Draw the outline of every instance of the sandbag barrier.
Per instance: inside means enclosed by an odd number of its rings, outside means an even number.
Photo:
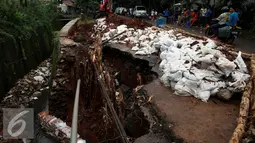
[[[230,143],[237,143],[242,142],[242,140],[246,142],[252,141],[251,137],[248,136],[252,136],[252,131],[255,127],[254,128],[255,120],[255,102],[254,98],[255,90],[254,86],[255,82],[254,75],[255,77],[255,55],[247,53],[242,52],[242,57],[246,60],[251,61],[250,64],[250,72],[251,76],[249,81],[242,95],[242,99],[241,99],[239,115],[237,119],[237,125],[229,142]],[[233,56],[237,56],[238,52],[234,50],[232,45],[225,44],[220,42],[215,43],[222,47],[221,51],[231,54]],[[199,39],[203,40],[207,40],[208,38],[206,37],[193,34],[180,29],[175,29],[176,32],[179,32],[185,35]],[[169,29],[171,27],[167,26],[168,30]],[[245,133],[246,135],[247,138],[244,137]]]
[[[253,113],[251,112],[255,112],[255,104],[250,103],[254,100],[250,99],[253,98],[251,95],[253,91],[253,85],[254,87],[253,78],[254,70],[253,66],[255,66],[254,60],[255,60],[253,55],[246,53],[242,53],[242,57],[247,61],[251,61],[250,66],[250,72],[251,76],[249,81],[244,90],[242,98],[240,105],[240,111],[238,119],[237,126],[233,133],[231,140],[230,138],[230,143],[237,143],[243,138],[244,134],[247,129],[247,123],[248,123],[247,119],[249,115],[252,117],[253,117]],[[219,50],[228,55],[231,57],[236,57],[238,54],[239,53],[235,51],[233,46],[219,42],[216,42],[215,40],[216,45],[220,47]],[[180,29],[174,29],[174,31],[178,33],[182,33],[183,35],[195,38],[201,40],[205,41],[209,38],[206,37],[193,34],[190,33]],[[254,128],[253,125],[252,119],[251,119],[249,124],[250,126],[249,130],[252,132],[251,130]],[[161,29],[154,26],[152,26],[152,30],[153,29],[160,31],[164,30],[165,29]],[[166,30],[173,29],[167,26],[166,26]],[[254,107],[250,110],[252,111],[249,111],[251,107]]]
[[[229,142],[230,143],[238,143],[243,141],[241,140],[248,142],[252,140],[249,136],[251,136],[252,133],[251,133],[254,128],[255,118],[255,102],[254,97],[255,91],[254,87],[255,81],[254,77],[255,75],[255,55],[247,53],[242,52],[242,57],[246,60],[251,61],[250,64],[250,72],[251,76],[249,81],[242,95],[242,99],[241,99],[239,115],[237,119],[237,125]],[[215,43],[222,47],[221,51],[231,54],[233,56],[237,56],[238,52],[234,50],[232,45],[224,44],[220,42]],[[193,34],[190,33],[180,29],[176,29],[176,32],[179,32],[185,35],[203,40],[207,40],[207,37],[205,37]],[[244,137],[245,133],[248,138],[248,139]]]

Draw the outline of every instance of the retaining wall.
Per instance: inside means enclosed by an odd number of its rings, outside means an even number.
[[[4,98],[5,93],[13,86],[18,79],[22,77],[26,74],[32,69],[37,67],[42,61],[49,57],[52,52],[53,48],[53,36],[52,31],[48,30],[47,28],[42,26],[43,27],[38,27],[37,32],[32,34],[31,38],[24,40],[20,39],[16,37],[15,40],[11,39],[7,39],[3,42],[0,41],[0,99]]]

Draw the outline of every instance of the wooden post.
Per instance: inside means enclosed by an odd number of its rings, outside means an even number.
[[[253,55],[252,54],[251,63],[251,77],[249,82],[245,89],[243,94],[242,99],[240,106],[240,110],[239,114],[237,127],[236,127],[232,136],[229,142],[230,143],[239,143],[243,136],[244,135],[247,124],[247,119],[249,115],[249,111],[251,104],[255,104],[250,102],[251,100],[251,96],[253,88],[254,77],[255,69],[255,56]]]

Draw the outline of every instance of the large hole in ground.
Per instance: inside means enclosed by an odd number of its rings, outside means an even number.
[[[72,112],[77,78],[77,74],[82,74],[82,82],[81,86],[79,111],[78,132],[82,138],[86,139],[88,143],[105,142],[116,142],[120,141],[120,136],[112,118],[109,109],[106,108],[106,104],[102,95],[96,78],[94,74],[95,72],[92,65],[88,61],[88,55],[86,58],[86,50],[82,49],[76,49],[76,53],[72,54],[77,56],[71,58],[65,55],[66,61],[58,68],[62,68],[63,75],[61,79],[58,75],[56,80],[58,85],[53,91],[55,93],[51,96],[50,103],[50,114],[62,119],[71,127]],[[148,66],[148,62],[141,60],[134,59],[132,55],[126,54],[108,47],[103,49],[103,64],[105,69],[110,72],[111,75],[116,78],[117,83],[119,83],[116,88],[118,93],[122,95],[122,99],[117,101],[115,95],[109,95],[113,102],[123,102],[120,104],[113,103],[127,134],[132,140],[149,133],[150,123],[143,114],[136,102],[137,98],[132,89],[142,84],[147,84],[158,76],[151,71],[151,67]],[[77,70],[80,62],[84,63],[83,72]],[[144,91],[139,93],[141,97],[145,96],[146,92]]]

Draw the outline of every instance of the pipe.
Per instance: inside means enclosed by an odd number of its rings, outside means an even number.
[[[117,37],[121,35],[126,32],[126,30],[116,35],[109,39],[102,42],[102,46],[103,45],[107,43]]]
[[[71,143],[77,143],[77,126],[78,116],[78,112],[79,100],[80,86],[81,80],[79,79],[78,78],[76,91],[75,98],[73,112],[72,122],[71,137]]]

